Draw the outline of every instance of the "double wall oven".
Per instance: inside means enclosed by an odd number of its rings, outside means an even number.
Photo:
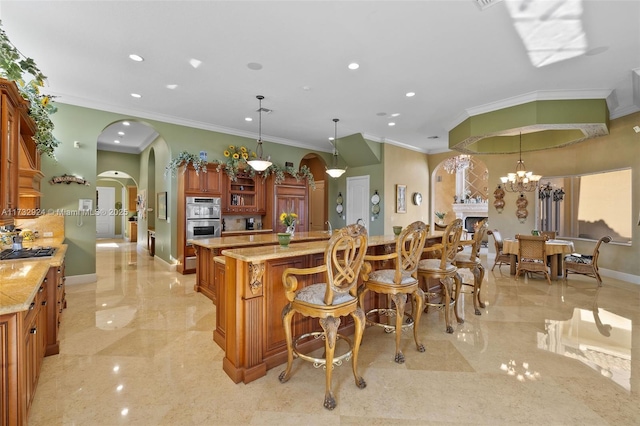
[[[221,236],[221,199],[209,197],[186,197],[186,240],[193,239],[219,237]]]

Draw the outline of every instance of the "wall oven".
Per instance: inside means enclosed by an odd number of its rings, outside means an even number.
[[[221,237],[221,199],[209,197],[186,197],[186,236],[187,240],[191,239]]]

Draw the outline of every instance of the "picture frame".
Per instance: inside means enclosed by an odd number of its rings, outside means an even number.
[[[157,195],[157,218],[163,220],[167,220],[167,192],[159,192]]]
[[[407,200],[406,197],[406,185],[400,184],[396,184],[396,213],[406,213]]]

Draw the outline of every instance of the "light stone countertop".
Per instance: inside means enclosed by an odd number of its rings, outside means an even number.
[[[262,234],[246,235],[226,236],[213,238],[197,239],[192,239],[186,242],[210,249],[237,247],[244,247],[264,245],[278,245],[278,238],[276,233],[260,233]],[[310,241],[329,240],[330,234],[325,231],[316,231],[314,232],[296,232],[291,240],[291,244],[299,244],[305,241]]]
[[[46,276],[50,267],[62,266],[68,245],[60,244],[61,239],[38,239],[34,245],[51,246],[56,246],[57,250],[54,256],[50,258],[37,258],[0,261],[0,315],[14,313],[28,310],[30,305],[36,294],[42,281]],[[54,242],[56,240],[58,244],[48,244]],[[42,240],[52,240],[45,242]],[[30,246],[24,245],[25,248]]]

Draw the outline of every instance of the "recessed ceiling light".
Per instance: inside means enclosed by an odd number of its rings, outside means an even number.
[[[334,139],[334,137],[329,137],[328,139],[331,141],[335,140]]]
[[[432,135],[434,136],[428,136],[428,139],[437,139],[440,137],[436,135]]]
[[[114,140],[114,143],[119,144],[120,142],[120,140],[116,140],[118,139]]]
[[[121,131],[120,132],[119,130],[118,135],[123,136],[125,135],[125,133]]]
[[[405,96],[407,97],[411,97],[415,96],[415,92],[407,92]]]
[[[177,88],[179,86],[176,84],[167,84],[166,87],[171,90],[173,90]]]
[[[354,62],[355,63],[350,63],[348,66],[349,69],[351,70],[355,70],[359,68],[359,64]]]
[[[391,117],[397,117],[401,114],[399,113],[395,113],[391,114]]]
[[[127,121],[125,121],[121,123],[125,126],[129,126],[131,124]]]
[[[144,58],[139,55],[135,54],[130,54],[129,57],[132,60],[137,62],[141,62],[144,61]]]
[[[250,122],[253,120],[251,117],[245,117],[245,121]]]
[[[197,69],[202,63],[200,60],[195,59],[191,59],[190,58],[189,63],[192,67]]]
[[[397,124],[394,122],[390,122],[389,121],[388,126],[394,126]]]
[[[135,98],[140,98],[143,97],[139,94],[135,93],[131,93],[131,96]]]
[[[247,67],[252,70],[260,70],[263,68],[262,64],[253,62],[247,64]]]

